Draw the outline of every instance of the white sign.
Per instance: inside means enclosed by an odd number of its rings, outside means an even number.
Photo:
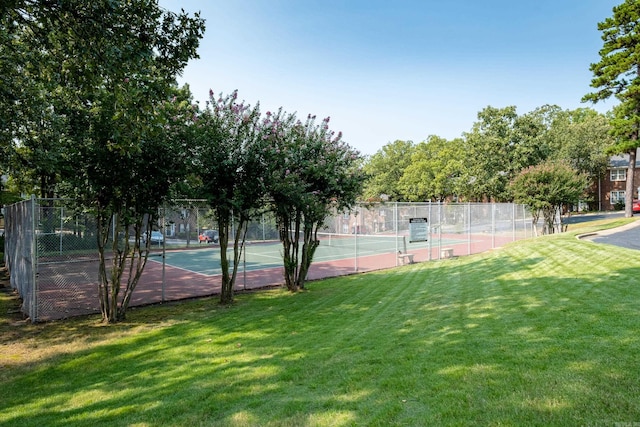
[[[428,232],[428,218],[410,218],[409,223],[409,233],[410,231],[409,241],[410,243],[417,242],[426,242],[428,239],[429,230]]]

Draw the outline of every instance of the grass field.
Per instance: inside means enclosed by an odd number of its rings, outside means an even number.
[[[5,314],[13,305],[6,292],[1,294],[0,349],[0,426],[534,426],[640,426],[640,254],[635,251],[578,240],[570,233],[518,242],[488,253],[309,283],[309,290],[294,295],[280,290],[241,294],[232,308],[219,307],[215,298],[132,310],[126,322],[112,326],[102,326],[95,317],[32,326]],[[596,225],[604,228],[629,221],[620,220]],[[580,232],[592,231],[594,227],[581,227]]]

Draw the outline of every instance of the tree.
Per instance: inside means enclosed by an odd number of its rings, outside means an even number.
[[[463,169],[462,159],[464,159],[463,142],[460,138],[451,141],[435,136],[430,136],[427,140],[416,145],[410,163],[406,168],[397,186],[402,190],[402,198],[411,201],[423,201],[428,200],[443,201],[448,197],[459,193],[459,178]]]
[[[392,143],[387,144],[370,157],[364,166],[364,170],[367,175],[367,180],[363,196],[367,199],[380,200],[381,195],[386,195],[390,201],[403,201],[402,195],[402,191],[398,188],[398,184],[406,168],[411,162],[411,156],[414,150],[414,144],[410,141],[405,141],[397,140]]]
[[[154,117],[147,116],[143,118],[136,114],[122,120],[106,121],[111,127],[111,132],[123,135],[113,142],[115,147],[103,140],[103,144],[88,144],[80,154],[88,159],[85,179],[87,183],[83,199],[88,201],[97,218],[98,249],[100,256],[100,300],[103,319],[108,322],[123,320],[130,301],[147,261],[151,242],[150,236],[153,229],[164,230],[165,224],[159,222],[159,209],[168,199],[172,184],[185,175],[190,152],[187,140],[182,138],[183,128],[190,125],[194,115],[194,109],[190,102],[190,94],[183,94],[177,99],[169,99],[155,106]],[[102,128],[97,128],[94,137],[97,142],[110,132]],[[125,94],[136,105],[144,101],[136,96],[130,90]],[[124,114],[135,112],[131,107],[117,111]],[[111,256],[111,266],[107,267],[107,258]]]
[[[596,103],[615,96],[620,103],[614,107],[611,123],[611,132],[616,141],[609,149],[610,154],[626,153],[629,157],[625,197],[625,217],[633,216],[632,205],[635,187],[633,182],[637,149],[640,145],[640,33],[639,29],[640,19],[640,0],[628,0],[613,8],[613,15],[597,25],[602,34],[603,46],[599,52],[601,58],[599,62],[591,64],[590,68],[594,76],[590,85],[597,90],[584,96],[582,100]]]
[[[322,227],[327,216],[334,210],[340,211],[352,208],[361,192],[364,177],[360,169],[362,159],[358,152],[342,141],[342,133],[336,134],[329,129],[329,118],[324,118],[320,124],[315,124],[316,117],[309,115],[303,124],[292,114],[286,114],[281,110],[275,114],[268,113],[264,123],[265,133],[269,140],[267,189],[277,221],[280,239],[283,245],[283,257],[286,287],[292,291],[303,289],[315,252],[319,244],[317,232]]]
[[[613,139],[610,133],[610,123],[606,116],[588,108],[563,111],[558,113],[551,126],[547,135],[549,145],[552,149],[549,158],[553,160],[560,160],[568,162],[575,170],[588,176],[589,182],[596,182],[605,173],[608,163],[607,148],[613,144]]]
[[[50,179],[40,190],[78,197],[86,208],[93,211],[98,219],[99,292],[103,320],[111,322],[123,319],[129,302],[145,263],[149,247],[140,243],[154,224],[159,205],[165,200],[174,178],[181,173],[188,151],[179,135],[193,117],[190,95],[176,90],[175,77],[195,55],[204,27],[201,18],[164,11],[152,0],[113,1],[109,0],[74,0],[63,2],[16,0],[10,4],[1,36],[6,36],[19,51],[18,68],[8,77],[25,85],[22,89],[12,80],[10,95],[2,101],[16,113],[16,121],[10,128],[10,134],[28,161],[24,167],[34,167]],[[30,136],[25,132],[35,123],[41,123],[36,134]],[[180,98],[171,103],[172,96]]]
[[[195,54],[204,25],[201,19],[161,11],[155,2],[133,1],[102,3],[71,12],[77,15],[77,34],[83,34],[99,23],[104,35],[96,39],[96,46],[87,45],[91,40],[67,41],[73,52],[76,42],[84,49],[103,48],[98,61],[89,62],[87,66],[95,72],[93,76],[79,75],[75,85],[83,96],[77,116],[88,125],[86,132],[74,132],[75,162],[86,172],[67,177],[73,188],[96,214],[98,226],[98,248],[100,256],[99,294],[103,319],[108,323],[123,319],[149,253],[150,238],[141,244],[155,226],[164,229],[164,224],[157,224],[158,209],[167,199],[171,185],[184,173],[189,152],[186,141],[179,137],[183,128],[190,125],[195,113],[189,94],[175,91],[175,76]],[[107,256],[112,257],[110,269],[106,267]],[[72,69],[80,65],[71,60]],[[84,22],[91,23],[89,28],[84,27]],[[130,248],[130,236],[134,244]]]
[[[474,124],[471,132],[465,134],[466,154],[470,160],[461,177],[461,182],[466,183],[462,190],[462,195],[472,200],[511,200],[512,196],[507,188],[511,179],[524,168],[538,164],[546,159],[550,152],[545,136],[552,119],[560,108],[546,105],[519,117],[514,106],[502,108],[487,107],[478,113],[478,121]]]
[[[478,113],[478,121],[474,123],[471,132],[465,134],[466,156],[470,160],[461,178],[466,185],[463,195],[472,200],[502,200],[508,198],[506,187],[509,180],[509,172],[512,168],[511,163],[513,146],[512,145],[515,122],[517,118],[516,108],[512,106],[500,109],[489,106]]]
[[[242,252],[249,221],[264,204],[264,180],[265,166],[264,155],[266,140],[261,133],[259,105],[253,107],[237,100],[237,90],[225,97],[221,94],[216,98],[211,90],[207,107],[198,120],[198,144],[199,150],[197,167],[202,185],[203,192],[215,212],[219,230],[220,257],[222,276],[220,301],[223,305],[233,303],[233,289]],[[229,237],[233,237],[233,266],[230,274],[227,252]],[[235,218],[235,235],[232,226]]]
[[[52,6],[26,0],[17,0],[4,3],[0,7],[0,117],[0,169],[11,174],[16,185],[27,192],[34,190],[40,192],[41,197],[51,197],[51,190],[55,184],[55,177],[61,165],[54,153],[64,138],[62,131],[64,124],[64,117],[53,107],[54,89],[59,84],[58,73],[47,71],[57,67],[49,50],[41,48],[48,43],[47,33],[49,29],[45,16],[52,13]]]
[[[566,162],[547,161],[541,164],[527,168],[519,173],[510,184],[510,188],[516,202],[527,205],[532,210],[534,227],[541,213],[543,217],[546,232],[553,233],[556,225],[556,217],[560,217],[561,210],[563,205],[577,202],[584,193],[589,182],[586,175],[577,171]]]
[[[544,105],[524,114],[518,116],[514,124],[514,134],[512,144],[513,152],[512,165],[510,171],[511,177],[530,166],[542,163],[548,159],[553,153],[553,149],[548,138],[548,134],[558,116],[562,110],[556,105]]]

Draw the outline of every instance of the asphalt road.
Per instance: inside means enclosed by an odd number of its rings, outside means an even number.
[[[616,218],[620,218],[624,217],[624,212],[615,211],[617,212],[603,212],[584,214],[575,214],[569,217],[563,218],[563,222],[568,224],[575,223],[579,223],[607,219]]]
[[[636,250],[640,250],[640,220],[627,225],[613,229],[601,231],[594,234],[584,236],[583,239],[592,241],[596,243],[600,243],[609,244]],[[609,218],[622,217],[625,215],[616,213],[614,214],[598,214],[572,217],[569,222],[582,222],[590,220],[595,220]]]

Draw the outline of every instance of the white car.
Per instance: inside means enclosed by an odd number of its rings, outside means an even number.
[[[164,237],[160,231],[152,231],[150,237],[150,243],[158,243],[159,245],[163,243],[164,241]],[[143,237],[143,242],[145,242],[145,244],[147,240],[147,236],[146,233]]]

